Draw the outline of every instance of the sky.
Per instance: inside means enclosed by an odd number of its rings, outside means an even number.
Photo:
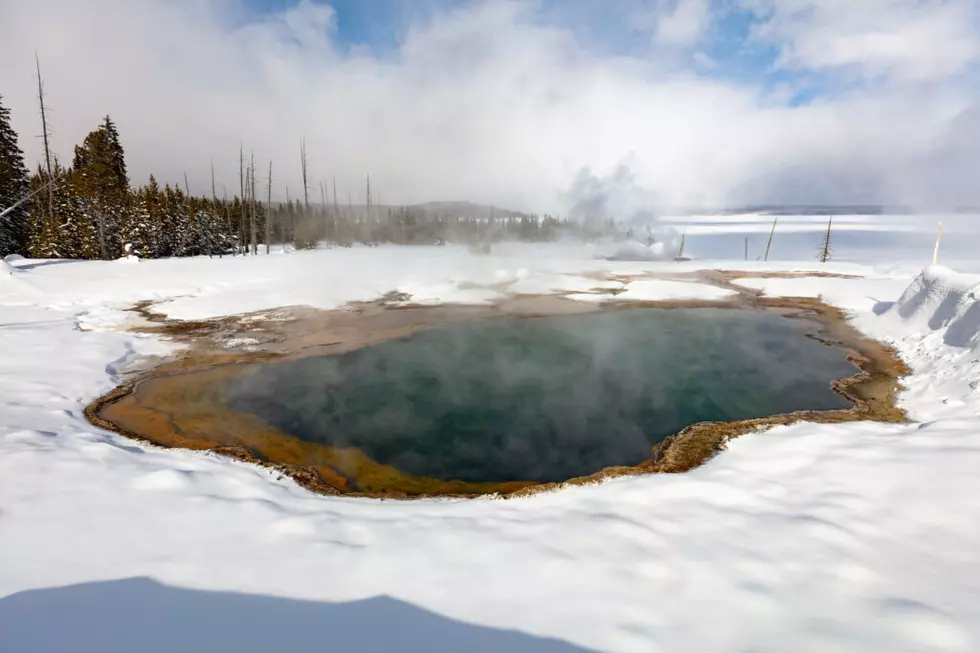
[[[621,217],[666,211],[676,207],[728,207],[758,204],[903,204],[930,208],[980,203],[980,3],[972,0],[239,0],[0,0],[0,91],[31,163],[40,153],[34,54],[40,59],[57,155],[69,163],[72,149],[108,112],[119,128],[134,184],[144,183],[151,172],[162,182],[181,182],[186,172],[193,193],[210,193],[210,167],[213,159],[219,195],[237,189],[239,147],[255,157],[264,190],[271,160],[273,200],[301,196],[300,141],[306,139],[313,201],[336,180],[341,201],[362,201],[368,173],[377,202],[393,204],[466,199],[528,211],[568,213],[585,202]]]

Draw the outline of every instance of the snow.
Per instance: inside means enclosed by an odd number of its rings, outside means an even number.
[[[633,300],[650,301],[675,300],[703,300],[707,301],[727,299],[737,294],[733,291],[696,283],[656,279],[644,279],[631,282],[625,291],[615,296],[614,300],[627,301]]]
[[[873,257],[822,265],[807,257],[778,261],[609,262],[595,259],[596,248],[564,243],[546,246],[495,245],[492,256],[473,256],[461,248],[361,248],[216,259],[144,260],[138,264],[12,261],[0,273],[0,598],[0,650],[277,650],[327,642],[358,650],[577,651],[975,651],[980,647],[980,326],[979,277],[930,266],[931,244],[908,261],[886,248]],[[299,304],[330,307],[399,290],[430,301],[475,302],[523,292],[592,292],[602,272],[637,276],[702,268],[837,271],[861,278],[740,279],[770,295],[819,296],[852,312],[858,328],[894,344],[913,370],[901,399],[913,423],[796,424],[738,438],[719,456],[688,474],[626,478],[515,500],[433,500],[398,502],[315,496],[264,469],[205,453],[159,449],[101,431],[84,421],[83,406],[114,386],[139,357],[171,352],[171,342],[126,330],[128,304],[149,298],[174,318],[206,317]],[[718,289],[689,282],[636,278],[625,289],[647,299],[708,294]],[[943,261],[957,269],[977,269],[965,255]]]

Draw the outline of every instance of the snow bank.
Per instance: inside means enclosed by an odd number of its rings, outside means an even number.
[[[915,327],[944,332],[943,340],[948,346],[980,350],[980,275],[969,275],[955,272],[942,266],[932,266],[923,271],[912,283],[891,310],[907,323]]]
[[[607,298],[612,301],[655,301],[692,300],[711,301],[728,299],[736,295],[735,291],[697,283],[658,279],[642,279],[629,282],[624,292]]]
[[[0,260],[0,294],[6,303],[12,303],[17,304],[37,298],[40,294],[39,290],[26,279],[26,274],[13,266],[5,260]]]
[[[602,263],[571,247],[506,247],[476,258],[457,248],[367,248],[272,256],[144,261],[139,265],[63,261],[0,267],[0,598],[37,588],[41,593],[0,601],[0,650],[41,650],[36,644],[64,633],[61,650],[85,649],[87,641],[72,640],[62,620],[78,617],[109,653],[132,650],[131,641],[112,640],[115,604],[86,591],[56,589],[74,583],[150,577],[156,584],[129,582],[128,600],[142,608],[164,593],[196,607],[165,626],[183,636],[194,632],[193,614],[243,614],[240,602],[225,610],[229,597],[200,590],[317,601],[321,611],[382,594],[455,621],[563,640],[598,651],[645,653],[652,651],[961,651],[980,651],[980,371],[975,322],[978,278],[931,267],[909,286],[915,271],[796,262]],[[901,403],[919,423],[797,424],[735,439],[726,452],[689,474],[624,478],[519,500],[382,502],[315,496],[270,471],[205,453],[154,448],[99,430],[85,421],[82,409],[98,394],[109,390],[137,357],[160,353],[169,347],[155,336],[113,329],[133,300],[175,298],[169,307],[185,318],[301,303],[327,307],[400,289],[451,302],[475,286],[524,290],[592,287],[598,270],[628,274],[742,266],[768,271],[810,269],[867,274],[867,279],[765,280],[767,294],[817,294],[854,311],[856,323],[873,337],[890,337],[913,370]],[[700,284],[636,279],[628,287],[643,298],[676,298],[707,291]],[[534,650],[482,639],[455,650]],[[364,623],[390,627],[390,613],[372,611]],[[33,287],[38,295],[25,303],[16,293]]]

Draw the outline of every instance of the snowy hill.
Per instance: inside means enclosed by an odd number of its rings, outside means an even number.
[[[912,326],[934,330],[942,330],[944,343],[953,347],[969,348],[975,351],[980,347],[980,275],[961,274],[940,266],[933,266],[923,271],[912,283],[898,301],[892,310]]]

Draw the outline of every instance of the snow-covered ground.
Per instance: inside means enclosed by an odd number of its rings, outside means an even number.
[[[814,261],[818,230],[779,223],[770,262],[741,260],[745,236],[769,237],[741,215],[738,220],[686,219],[688,263],[600,261],[591,247],[573,244],[496,246],[491,256],[472,255],[463,248],[359,248],[239,258],[92,263],[19,260],[0,267],[0,598],[0,651],[291,650],[302,646],[411,651],[980,651],[980,277],[931,266],[936,218],[841,217],[834,264]],[[83,419],[83,406],[116,384],[120,374],[137,356],[170,351],[171,343],[125,330],[132,302],[149,298],[174,318],[208,317],[295,304],[332,307],[398,290],[426,303],[491,301],[509,293],[563,292],[589,300],[612,298],[589,291],[624,287],[631,298],[710,298],[717,289],[677,280],[598,281],[601,276],[690,271],[706,267],[768,271],[807,270],[853,274],[861,278],[744,279],[739,282],[773,295],[818,296],[851,312],[861,330],[894,343],[913,370],[901,400],[913,424],[798,424],[740,437],[727,451],[689,474],[626,478],[515,500],[433,500],[398,502],[315,496],[256,467],[207,454],[152,448],[94,428]],[[957,271],[980,271],[980,238],[950,218],[939,260]]]

